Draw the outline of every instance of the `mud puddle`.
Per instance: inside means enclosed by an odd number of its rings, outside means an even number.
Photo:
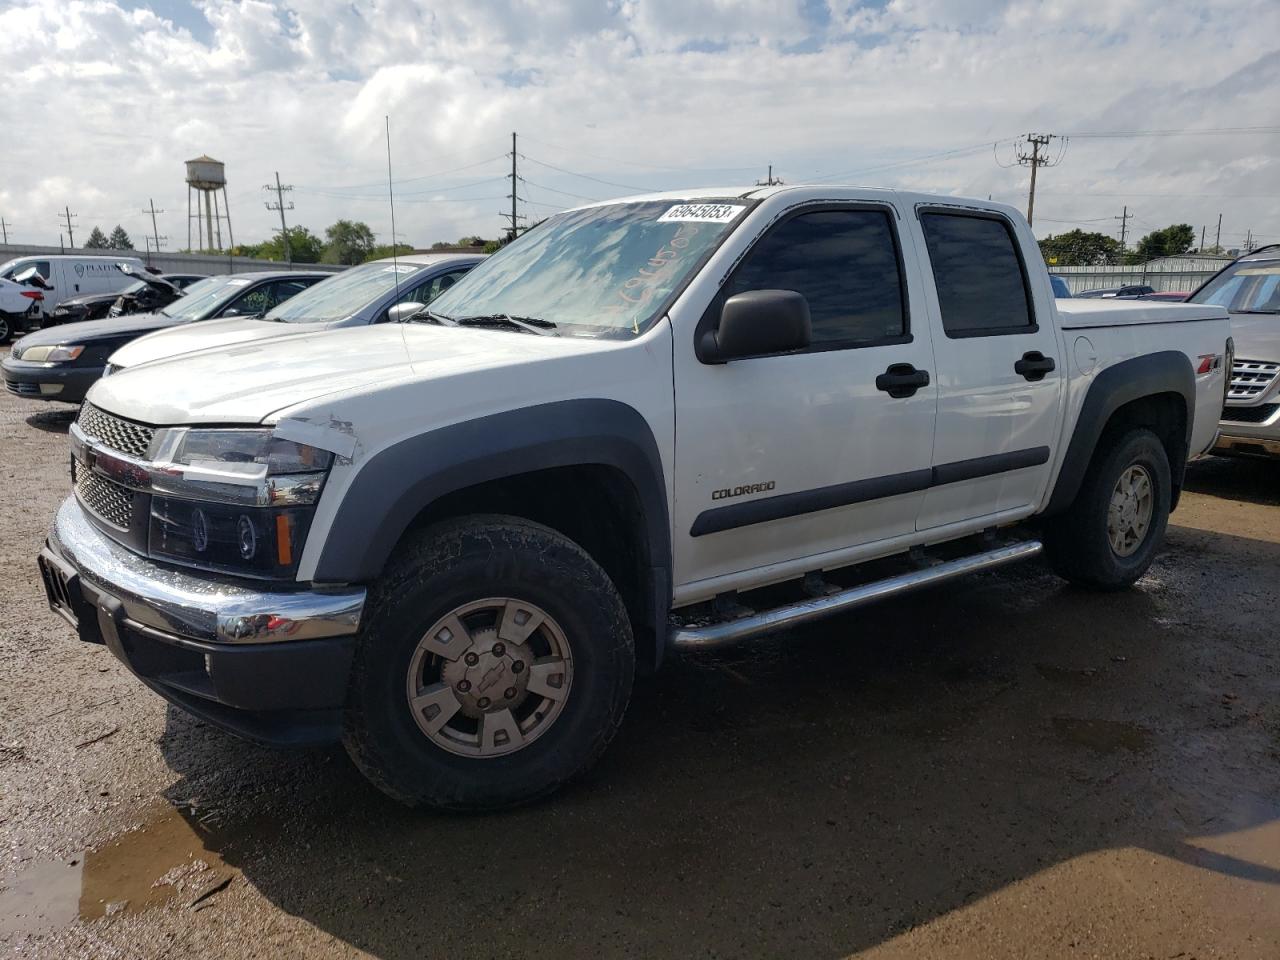
[[[172,902],[200,910],[237,877],[238,871],[227,865],[219,851],[224,848],[223,836],[192,823],[176,809],[168,807],[154,813],[142,826],[120,835],[98,848],[62,860],[31,863],[0,884],[0,936],[54,930],[78,920],[91,921],[102,917],[136,913]]]

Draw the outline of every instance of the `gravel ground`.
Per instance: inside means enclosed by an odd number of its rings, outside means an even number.
[[[0,394],[0,558],[7,572],[0,603],[0,948],[13,957],[751,957],[1279,957],[1280,947],[1280,675],[1275,626],[1280,599],[1280,465],[1215,460],[1196,465],[1162,557],[1135,590],[1106,596],[1073,590],[1037,564],[981,576],[715,657],[682,658],[639,686],[622,733],[588,780],[543,804],[509,814],[465,818],[412,814],[367,788],[339,750],[289,754],[250,746],[168,708],[100,648],[81,645],[45,605],[33,561],[56,505],[67,492],[66,411]]]

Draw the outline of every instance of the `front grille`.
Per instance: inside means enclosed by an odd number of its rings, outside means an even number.
[[[86,436],[99,441],[111,449],[136,457],[145,457],[155,433],[155,428],[116,417],[86,403],[83,407],[78,419],[79,428]]]
[[[1225,407],[1222,413],[1222,420],[1232,422],[1259,424],[1266,422],[1280,410],[1280,402],[1249,407]]]
[[[1228,399],[1246,401],[1259,397],[1268,390],[1280,374],[1280,364],[1242,359],[1234,359]]]
[[[95,473],[73,462],[74,485],[79,500],[89,511],[108,523],[123,530],[129,529],[132,514],[133,494],[129,489]]]
[[[39,385],[35,383],[20,383],[16,381],[6,379],[5,384],[8,391],[20,396],[28,396],[39,395],[40,392]]]

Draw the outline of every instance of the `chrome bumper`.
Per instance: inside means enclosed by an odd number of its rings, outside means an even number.
[[[225,644],[256,644],[349,636],[357,633],[367,592],[362,587],[329,591],[307,590],[274,592],[172,569],[132,553],[98,531],[72,495],[60,505],[49,538],[49,547],[86,582],[120,601],[125,617],[133,623],[185,638]]]

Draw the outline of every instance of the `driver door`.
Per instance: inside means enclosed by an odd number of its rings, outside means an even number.
[[[929,372],[934,367],[930,331],[925,311],[919,271],[905,267],[916,259],[902,253],[914,243],[894,206],[882,202],[806,205],[779,219],[751,246],[714,299],[702,323],[716,323],[726,297],[754,289],[794,290],[807,298],[813,333],[808,349],[708,365],[698,361],[691,342],[675,345],[676,449],[674,524],[677,602],[692,602],[761,579],[762,568],[778,581],[825,565],[836,566],[879,541],[912,535],[930,473],[937,395],[936,383],[890,392],[876,381],[891,368]]]

